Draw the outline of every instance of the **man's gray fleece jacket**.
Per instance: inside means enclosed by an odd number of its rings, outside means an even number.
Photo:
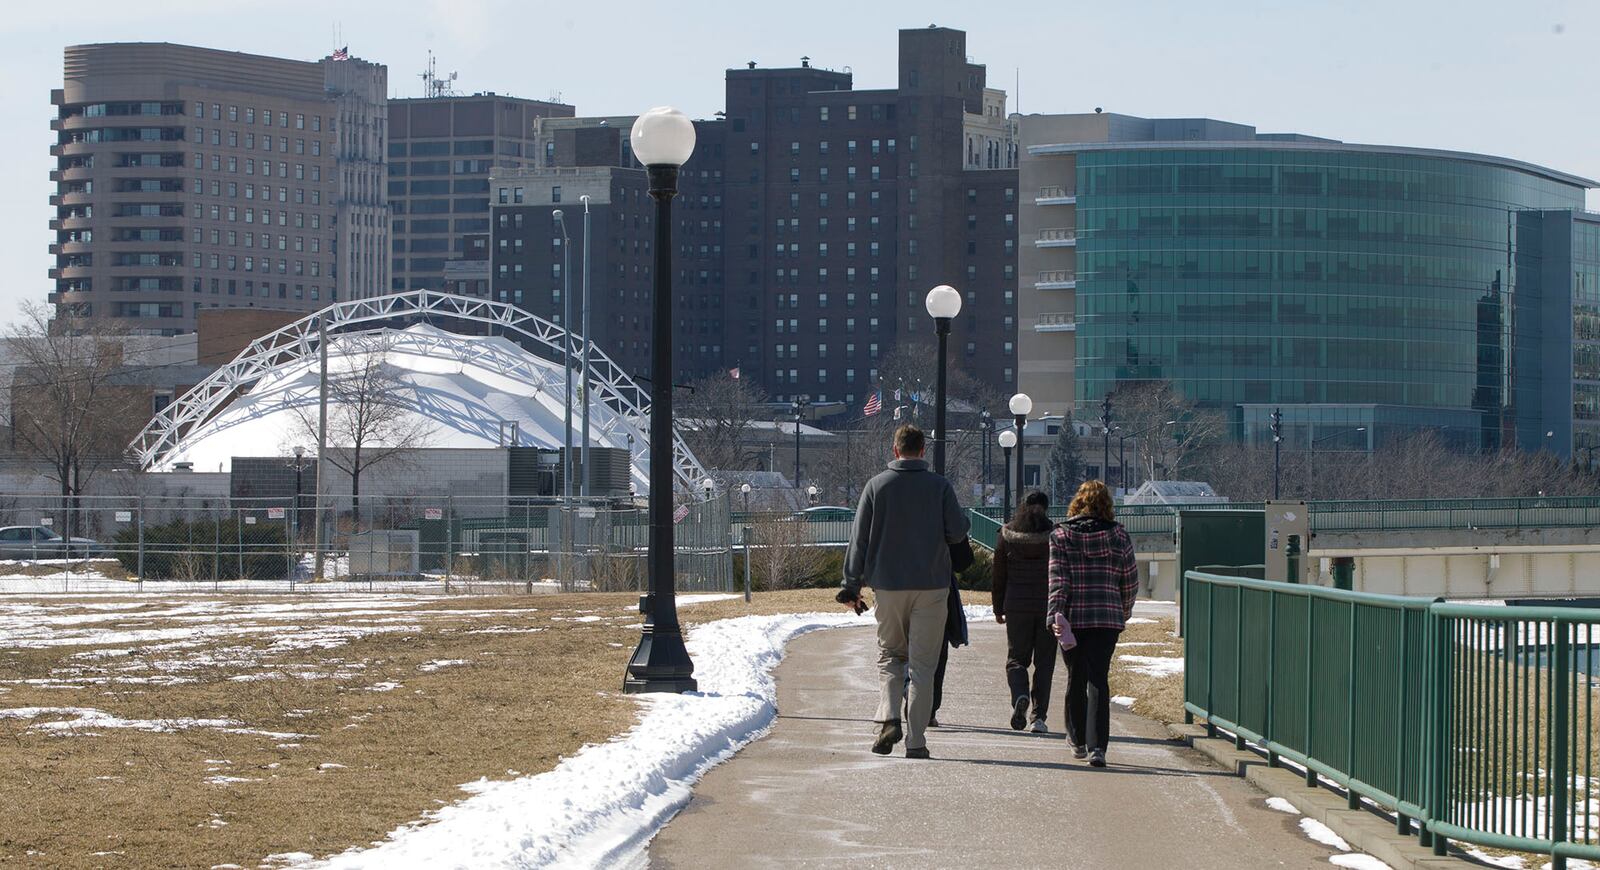
[[[944,477],[932,471],[927,461],[919,459],[898,459],[869,481],[860,497],[844,568],[844,589],[858,592],[863,585],[879,590],[918,590],[943,588],[951,583],[950,545],[966,539],[971,524],[958,502],[952,485]]]

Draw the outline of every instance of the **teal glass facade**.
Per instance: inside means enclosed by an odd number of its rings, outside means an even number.
[[[1544,408],[1519,406],[1519,377],[1534,375],[1518,362],[1532,351],[1538,332],[1517,309],[1519,235],[1537,235],[1518,218],[1527,211],[1582,210],[1585,188],[1530,168],[1402,150],[1361,150],[1335,145],[1298,148],[1230,145],[1091,149],[1076,152],[1076,393],[1081,412],[1097,416],[1100,399],[1122,382],[1170,379],[1192,400],[1227,413],[1237,438],[1256,439],[1273,407],[1283,405],[1287,425],[1304,427],[1301,440],[1345,427],[1366,426],[1368,444],[1430,426],[1465,448],[1491,449],[1543,424]],[[1600,351],[1597,346],[1590,408],[1600,415]],[[1600,319],[1589,322],[1600,342]]]

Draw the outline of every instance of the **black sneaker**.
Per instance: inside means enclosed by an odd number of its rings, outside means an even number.
[[[916,748],[912,748],[908,747],[904,756],[908,759],[930,759],[931,755],[926,747]]]
[[[1023,730],[1027,724],[1027,717],[1029,705],[1029,698],[1025,695],[1014,700],[1013,707],[1013,713],[1010,720],[1010,726],[1012,730],[1019,731]]]
[[[1096,749],[1089,754],[1089,766],[1096,768],[1104,768],[1106,765],[1105,750]]]
[[[1085,745],[1074,745],[1072,751],[1073,758],[1080,760],[1087,758],[1088,751]]]
[[[872,746],[871,751],[876,754],[883,755],[888,755],[896,744],[902,739],[903,735],[900,720],[891,720],[881,724],[880,734]]]

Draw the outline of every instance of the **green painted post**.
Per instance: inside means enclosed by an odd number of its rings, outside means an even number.
[[[1351,780],[1356,779],[1355,753],[1356,739],[1356,724],[1355,720],[1357,671],[1356,653],[1359,641],[1358,605],[1352,600],[1349,606],[1350,627],[1349,631],[1348,676],[1346,713],[1347,725],[1347,760],[1344,771]],[[1352,810],[1359,809],[1361,805],[1360,797],[1353,786],[1347,783],[1347,807]]]
[[[1242,606],[1246,591],[1242,588],[1238,588],[1235,597],[1235,661],[1234,686],[1235,708],[1231,712],[1231,718],[1237,723],[1243,723],[1243,685],[1242,662],[1244,657],[1243,650],[1243,619]],[[1235,750],[1244,751],[1247,745],[1245,737],[1237,732],[1234,738]]]
[[[1207,583],[1207,606],[1207,618],[1206,643],[1208,650],[1206,665],[1206,686],[1207,736],[1214,739],[1217,735],[1217,729],[1213,722],[1216,712],[1214,703],[1215,647],[1215,587]]]
[[[1269,599],[1269,625],[1266,679],[1266,706],[1265,717],[1266,725],[1263,735],[1269,745],[1275,745],[1276,740],[1275,723],[1275,671],[1276,663],[1278,593],[1273,591],[1268,593]],[[1280,760],[1277,752],[1268,750],[1268,767],[1276,768],[1280,766]]]
[[[1305,756],[1312,757],[1314,716],[1313,715],[1313,688],[1315,684],[1315,665],[1314,622],[1315,598],[1307,596],[1306,601],[1306,624],[1305,628],[1306,648],[1306,673],[1304,699],[1305,705]],[[1307,765],[1305,779],[1308,787],[1315,788],[1319,785],[1318,775]]]
[[[1430,731],[1433,736],[1430,751],[1433,766],[1431,787],[1433,796],[1429,804],[1430,820],[1448,822],[1450,818],[1447,785],[1451,735],[1448,730],[1449,690],[1453,682],[1453,676],[1450,670],[1450,618],[1435,615],[1430,607],[1430,620],[1434,626],[1434,648],[1430,657],[1434,672]],[[1434,856],[1445,856],[1448,850],[1448,838],[1434,833],[1431,844]]]
[[[1399,675],[1400,694],[1397,715],[1396,783],[1395,796],[1404,801],[1407,739],[1409,682],[1412,669],[1409,657],[1409,611],[1402,609],[1400,613],[1400,638],[1399,645],[1401,668]],[[1396,809],[1396,832],[1402,836],[1409,836],[1411,829],[1411,817]]]
[[[1553,678],[1552,700],[1554,708],[1551,720],[1553,752],[1549,798],[1551,803],[1548,817],[1551,842],[1560,845],[1568,839],[1568,818],[1572,811],[1568,791],[1570,772],[1568,753],[1569,729],[1569,694],[1572,687],[1569,673],[1570,643],[1567,624],[1557,620],[1550,624],[1555,633],[1552,670]],[[1552,855],[1552,870],[1566,870],[1567,862],[1565,855]]]

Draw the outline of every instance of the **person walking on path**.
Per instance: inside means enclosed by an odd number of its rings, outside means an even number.
[[[1138,571],[1132,540],[1125,528],[1115,521],[1112,496],[1103,482],[1091,479],[1080,486],[1069,507],[1068,519],[1050,535],[1048,574],[1048,617],[1053,633],[1060,634],[1057,616],[1064,616],[1078,644],[1063,655],[1070,670],[1068,693],[1068,735],[1076,758],[1088,757],[1091,766],[1104,767],[1109,738],[1110,698],[1108,675],[1118,638],[1132,612],[1137,593]]]
[[[1046,733],[1057,642],[1047,619],[1049,543],[1055,525],[1048,517],[1049,498],[1045,493],[1036,490],[1028,492],[1016,513],[1002,529],[994,550],[991,591],[995,621],[1005,626],[1007,639],[1006,675],[1012,703],[1010,726],[1014,731],[1028,727],[1035,733]],[[1031,691],[1029,681],[1029,668],[1033,668]]]
[[[844,581],[836,599],[857,612],[863,611],[862,587],[874,589],[880,676],[880,699],[874,720],[881,726],[871,751],[886,756],[903,737],[908,758],[930,758],[924,733],[931,713],[933,677],[944,641],[951,573],[950,545],[966,540],[970,525],[950,483],[924,461],[925,437],[921,429],[905,424],[893,434],[894,461],[866,485],[860,498],[844,565]]]

